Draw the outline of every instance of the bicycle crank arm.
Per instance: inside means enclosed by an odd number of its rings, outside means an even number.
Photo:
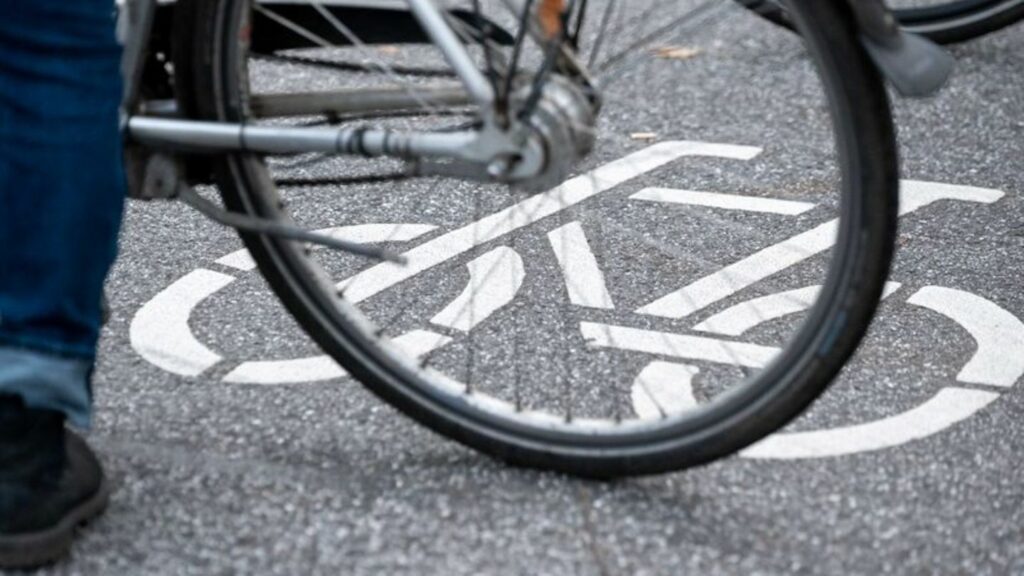
[[[850,0],[850,5],[854,12],[861,31],[861,41],[877,67],[901,95],[908,97],[924,97],[934,94],[944,85],[953,72],[954,60],[949,53],[929,40],[915,34],[908,33],[900,27],[894,16],[881,0]]]

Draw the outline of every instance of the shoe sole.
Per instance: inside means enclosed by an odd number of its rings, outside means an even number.
[[[99,489],[94,495],[70,511],[56,526],[42,531],[12,536],[0,536],[0,569],[25,569],[36,568],[54,563],[69,553],[76,529],[99,516],[106,508],[110,499],[110,488],[105,478]]]

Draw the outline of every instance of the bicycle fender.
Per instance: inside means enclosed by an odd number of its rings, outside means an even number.
[[[885,77],[902,96],[916,98],[930,96],[939,91],[951,76],[955,61],[948,52],[926,38],[907,32],[900,27],[892,13],[887,9],[881,0],[850,0],[860,31],[861,41],[874,63]]]

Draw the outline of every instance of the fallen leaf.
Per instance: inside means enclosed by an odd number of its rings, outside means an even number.
[[[702,53],[700,49],[696,48],[677,46],[666,46],[654,49],[653,52],[658,58],[676,60],[688,60]]]
[[[650,132],[638,132],[630,134],[630,138],[634,140],[647,141],[653,140],[657,139],[657,134]]]

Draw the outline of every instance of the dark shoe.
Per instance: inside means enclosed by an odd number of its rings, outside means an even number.
[[[64,417],[56,412],[27,409],[17,400],[0,397],[0,568],[34,568],[54,562],[68,553],[77,527],[99,515],[106,507],[109,497],[109,490],[99,461],[82,438],[64,428]]]

